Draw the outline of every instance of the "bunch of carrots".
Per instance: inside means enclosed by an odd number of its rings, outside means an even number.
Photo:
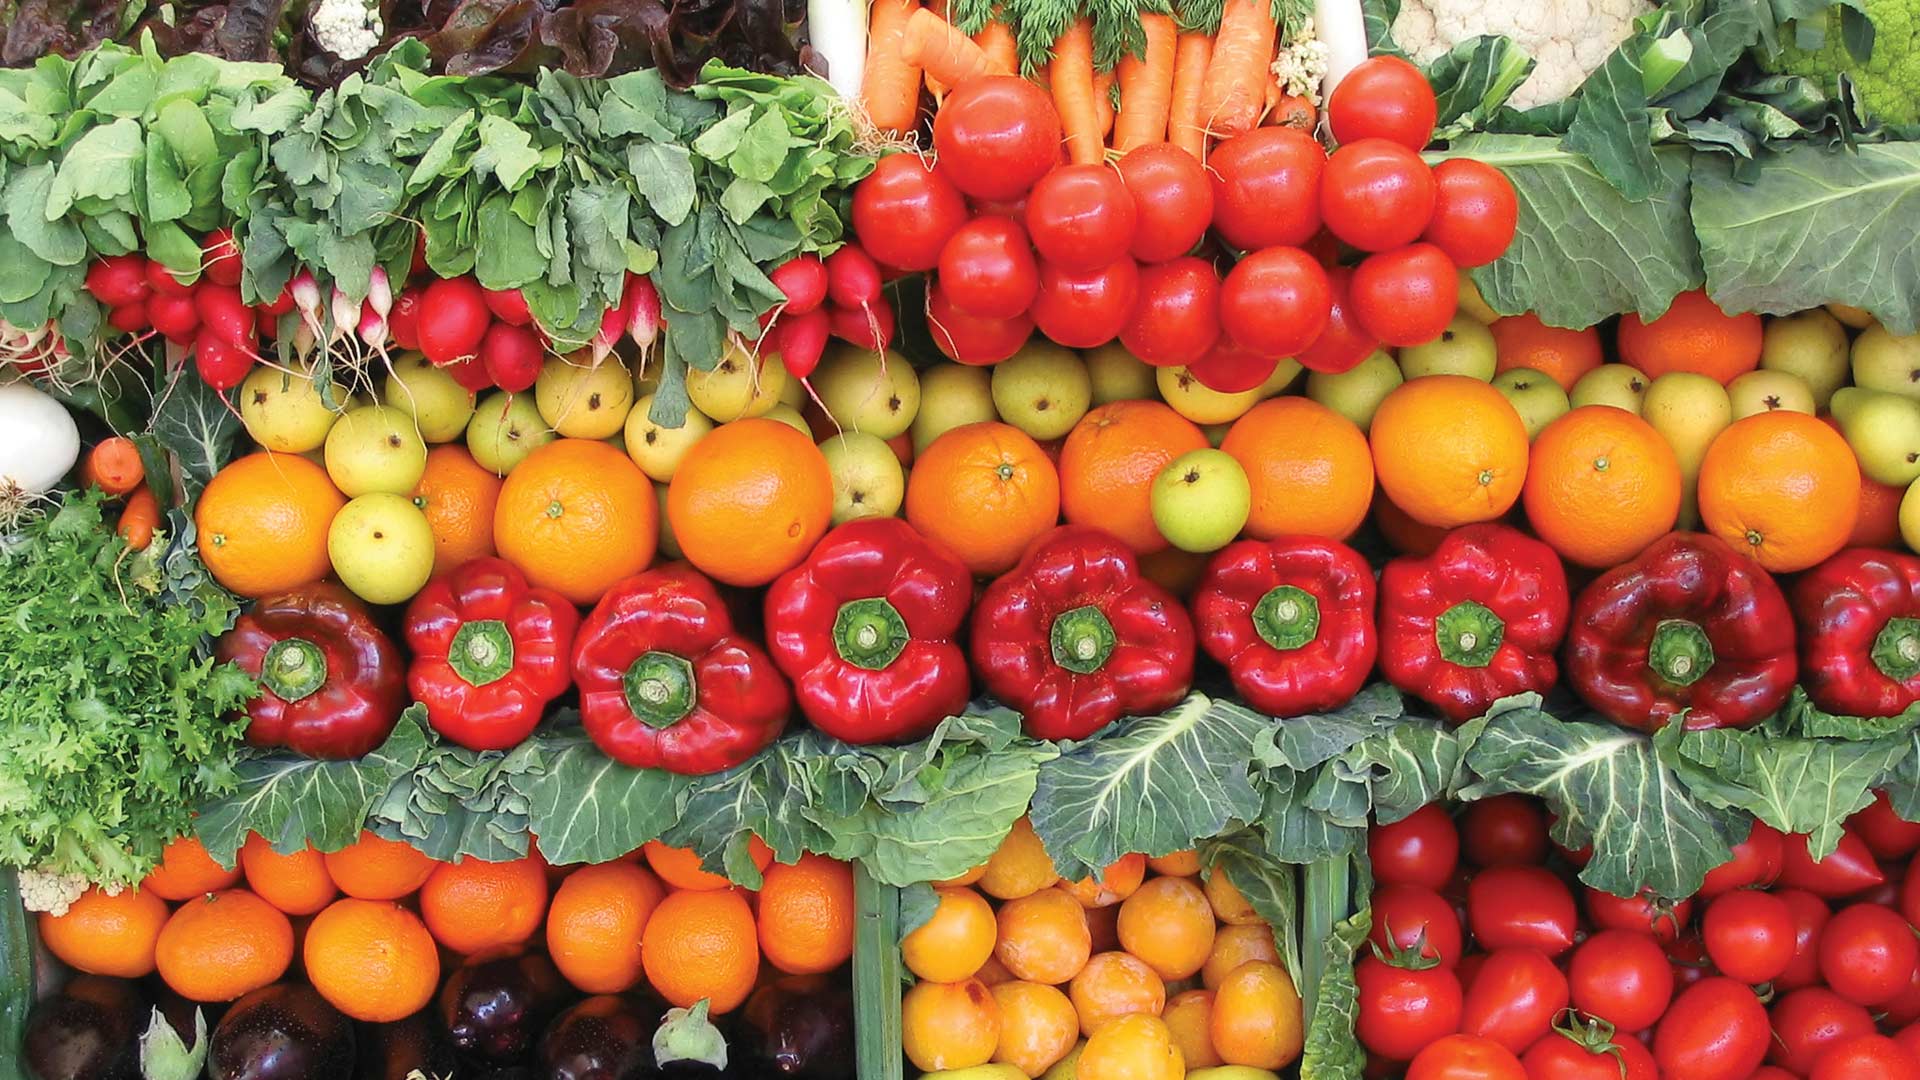
[[[1082,17],[1056,38],[1049,59],[1034,76],[1053,97],[1062,122],[1068,159],[1075,164],[1100,163],[1109,149],[1119,154],[1148,143],[1171,142],[1203,159],[1208,140],[1232,137],[1265,123],[1312,127],[1316,110],[1307,99],[1286,93],[1272,71],[1280,31],[1268,0],[1225,0],[1217,34],[1183,31],[1173,15],[1150,13],[1140,15],[1144,48],[1123,54],[1112,70],[1097,70],[1091,20]],[[869,48],[862,91],[866,112],[878,128],[897,136],[918,125],[922,87],[938,102],[947,88],[986,74],[1014,74],[1019,65],[1014,31],[997,20],[970,36],[947,19],[948,0],[873,0],[870,15]]]

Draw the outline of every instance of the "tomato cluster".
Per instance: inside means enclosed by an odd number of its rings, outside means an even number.
[[[1369,952],[1355,967],[1359,1004],[1357,1035],[1370,1056],[1369,1076],[1433,1080],[1867,1080],[1920,1074],[1920,859],[1920,826],[1900,819],[1883,794],[1846,823],[1838,850],[1823,860],[1809,857],[1806,837],[1779,833],[1760,822],[1691,899],[1624,898],[1579,885],[1572,877],[1589,855],[1551,842],[1548,815],[1534,800],[1510,794],[1468,804],[1455,819],[1438,803],[1369,832],[1369,853],[1376,878]]]

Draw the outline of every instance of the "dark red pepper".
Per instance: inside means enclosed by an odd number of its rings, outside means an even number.
[[[405,667],[398,650],[357,599],[336,583],[318,582],[260,600],[218,640],[215,651],[220,662],[232,661],[260,682],[260,693],[248,705],[247,741],[257,746],[284,746],[311,757],[344,759],[363,756],[383,744],[406,704]]]
[[[1123,542],[1098,528],[1068,525],[1055,528],[1035,541],[1017,567],[987,587],[975,612],[970,652],[987,690],[1022,714],[1027,734],[1045,739],[1080,739],[1124,716],[1155,714],[1182,700],[1191,685],[1195,650],[1194,630],[1188,613],[1169,592],[1141,576],[1136,556]]]
[[[1230,545],[1211,558],[1190,602],[1203,649],[1226,668],[1237,692],[1252,708],[1284,718],[1341,707],[1357,694],[1371,673],[1378,649],[1374,615],[1376,589],[1372,569],[1361,555],[1338,541],[1312,537],[1282,536],[1267,541],[1243,540]]]
[[[684,563],[674,563],[619,582],[605,594],[581,626],[573,654],[574,679],[579,690],[583,728],[604,753],[629,767],[662,768],[683,775],[703,775],[738,766],[774,740],[784,728],[793,701],[787,684],[765,652],[735,629],[724,602],[709,580]]]
[[[1920,699],[1920,557],[1862,547],[1844,550],[1801,575],[1794,589],[1793,604],[1799,628],[1802,684],[1815,705],[1833,714],[1880,718],[1900,714]]]
[[[471,750],[494,750],[515,747],[535,730],[547,705],[571,686],[570,655],[581,616],[569,600],[553,590],[531,587],[522,572],[503,559],[485,556],[468,562],[425,586],[409,604],[404,623],[405,638],[413,656],[407,679],[413,698],[425,705],[429,722],[440,734]]]
[[[1789,695],[1797,673],[1792,615],[1778,585],[1757,562],[1713,536],[1675,532],[1656,541],[1632,561],[1607,572],[1583,590],[1576,605],[1568,650],[1568,681],[1593,708],[1622,726],[1653,733],[1683,710],[1687,729],[1752,726],[1779,708]]]
[[[972,600],[972,577],[966,566],[946,549],[925,538],[901,518],[861,518],[836,527],[823,538],[804,563],[778,578],[766,595],[766,641],[774,661],[793,682],[799,707],[815,727],[848,743],[865,744],[915,740],[928,734],[944,719],[963,710],[970,696],[971,678],[963,649],[955,642]]]
[[[1489,522],[1450,530],[1429,556],[1396,558],[1385,567],[1380,582],[1380,668],[1390,683],[1436,707],[1449,720],[1457,723],[1479,716],[1498,699],[1524,691],[1549,691],[1558,675],[1554,653],[1565,630],[1570,603],[1563,564],[1549,546],[1510,527]]]

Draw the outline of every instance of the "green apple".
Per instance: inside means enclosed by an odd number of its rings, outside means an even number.
[[[1234,540],[1245,525],[1250,512],[1251,486],[1242,466],[1230,455],[1216,448],[1190,451],[1174,459],[1156,476],[1150,491],[1150,507],[1156,525],[1170,544],[1187,552],[1205,553],[1218,550]]]
[[[278,452],[303,453],[322,446],[342,411],[350,406],[350,394],[337,382],[331,383],[331,407],[323,396],[310,370],[296,369],[291,371],[263,364],[255,367],[242,382],[237,396],[240,416],[249,436],[264,449]]]
[[[1037,337],[1008,359],[991,368],[991,394],[998,416],[1038,441],[1065,436],[1093,404],[1091,376],[1077,352]]]
[[[586,351],[548,358],[535,384],[536,405],[543,420],[564,438],[605,439],[621,431],[633,401],[634,381],[622,361],[614,354],[595,365]]]
[[[841,431],[859,431],[887,440],[906,432],[920,409],[922,394],[919,378],[910,360],[892,349],[880,354],[845,342],[831,342],[810,380],[823,408]]]
[[[1848,336],[1842,324],[1824,309],[1816,308],[1795,315],[1773,318],[1765,326],[1760,369],[1797,375],[1808,388],[1817,408],[1825,408],[1835,390],[1847,383],[1850,373]]]
[[[408,352],[394,362],[383,388],[382,400],[388,405],[402,409],[413,416],[422,438],[429,443],[444,443],[460,438],[471,418],[475,405],[475,394],[461,386],[446,369],[433,366],[420,353]]]
[[[783,380],[778,396],[778,402],[799,412],[805,409],[808,399],[805,386],[801,379],[795,378],[788,372],[789,377]],[[786,369],[782,360],[783,371]]]
[[[1224,393],[1211,389],[1193,376],[1186,366],[1155,367],[1156,382],[1162,399],[1178,413],[1198,425],[1229,423],[1247,412],[1262,399],[1259,387],[1236,393]]]
[[[1578,408],[1593,405],[1603,405],[1638,414],[1642,412],[1644,395],[1650,382],[1640,370],[1629,365],[1616,363],[1602,365],[1586,373],[1575,384],[1569,396],[1571,407]]]
[[[540,416],[532,395],[494,392],[479,402],[466,429],[466,439],[469,450],[479,465],[503,477],[536,449],[553,441],[558,437]]]
[[[1465,272],[1458,275],[1457,306],[1459,311],[1469,315],[1483,324],[1490,324],[1500,317],[1484,299],[1474,283]]]
[[[1333,373],[1315,371],[1308,374],[1305,395],[1350,420],[1363,431],[1367,431],[1381,401],[1405,380],[1394,358],[1377,349],[1345,372]]]
[[[671,428],[655,423],[650,415],[655,396],[649,394],[636,401],[628,413],[624,430],[627,454],[655,482],[664,484],[670,481],[680,462],[691,447],[714,428],[713,421],[698,409],[689,407],[680,426]]]
[[[819,445],[830,472],[834,497],[831,521],[835,525],[866,517],[892,517],[898,512],[904,497],[905,475],[898,457],[882,438],[867,432],[847,431],[823,440]]]
[[[1906,487],[1920,476],[1920,403],[1903,395],[1848,386],[1835,393],[1832,403],[1832,412],[1860,464],[1863,474],[1880,483]]]
[[[336,576],[349,590],[367,602],[379,605],[400,604],[412,598],[431,576],[434,560],[434,536],[424,514],[408,497],[388,492],[375,492],[354,497],[334,515],[328,531],[328,553]]]
[[[991,390],[991,376],[989,368],[946,362],[933,365],[920,373],[921,404],[910,427],[915,453],[922,452],[940,435],[951,429],[973,423],[998,419]]]
[[[1530,441],[1546,426],[1571,408],[1568,396],[1552,378],[1536,370],[1527,368],[1512,368],[1492,378],[1492,385],[1508,398],[1525,425]]]
[[[1090,379],[1092,404],[1096,406],[1118,400],[1144,400],[1156,397],[1154,368],[1136,357],[1116,341],[1098,347],[1084,353],[1083,358]]]
[[[1855,385],[1869,389],[1882,390],[1920,398],[1920,334],[1896,336],[1877,323],[1864,329],[1854,340],[1851,351],[1851,368]]]
[[[1398,359],[1404,376],[1408,380],[1429,375],[1444,374],[1462,375],[1489,382],[1495,374],[1498,356],[1495,340],[1486,325],[1470,315],[1457,314],[1436,339],[1423,344],[1401,348]]]
[[[336,487],[350,498],[374,492],[408,493],[417,485],[425,469],[427,450],[410,414],[390,405],[364,405],[345,412],[329,431],[325,441],[326,468]]]
[[[717,422],[762,416],[778,402],[788,375],[777,357],[758,357],[740,337],[730,335],[721,357],[711,371],[687,370],[687,392],[694,406]]]
[[[1278,396],[1288,391],[1295,383],[1305,369],[1297,360],[1290,358],[1282,358],[1277,363],[1273,372],[1259,389],[1262,399]]]
[[[659,557],[664,560],[679,559],[685,557],[673,532],[667,506],[669,488],[667,484],[655,483],[654,487],[658,503],[658,520],[659,526],[658,547]]]
[[[1764,369],[1743,373],[1728,384],[1727,389],[1735,420],[1762,412],[1775,411],[1789,411],[1815,415],[1817,409],[1813,392],[1800,376],[1785,371]]]
[[[786,424],[812,440],[813,435],[810,428],[801,413],[793,407],[782,403],[776,405],[765,414],[763,418]]]
[[[1711,443],[1733,421],[1730,398],[1719,382],[1706,376],[1688,372],[1671,372],[1652,381],[1647,388],[1641,414],[1667,441],[1675,453],[1682,473],[1682,505],[1679,517],[1680,527],[1689,529],[1698,523],[1697,500],[1697,481],[1701,463]]]

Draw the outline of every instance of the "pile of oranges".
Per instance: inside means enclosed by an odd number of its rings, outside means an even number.
[[[902,1001],[903,1046],[911,1063],[927,1072],[1001,1063],[1032,1077],[1061,1076],[1087,1080],[1176,1080],[1192,1070],[1228,1064],[1276,1071],[1298,1058],[1303,1046],[1301,1002],[1277,950],[1272,930],[1221,870],[1202,875],[1200,858],[1191,850],[1156,858],[1129,854],[1092,879],[1060,880],[1029,824],[1023,818],[985,865],[936,887],[937,905],[928,919],[902,937],[902,960],[917,980]]]

